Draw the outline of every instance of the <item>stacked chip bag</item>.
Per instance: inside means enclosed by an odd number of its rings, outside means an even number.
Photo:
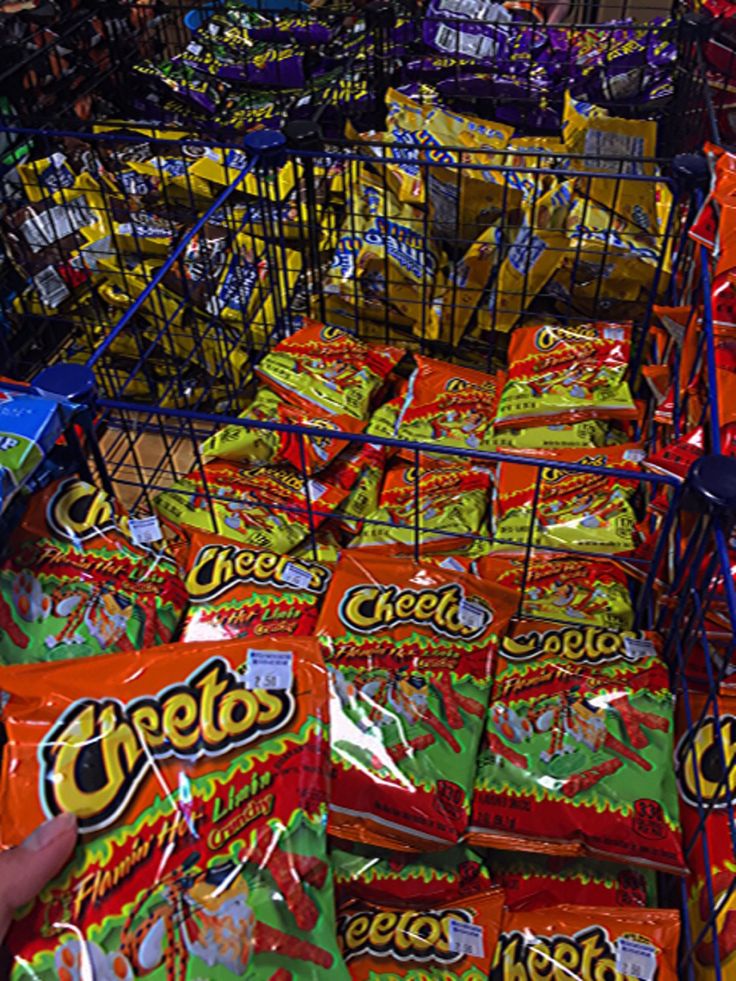
[[[352,898],[379,905],[383,903],[411,906],[420,895],[425,905],[438,902],[461,901],[464,896],[487,890],[492,882],[480,856],[471,850],[461,846],[419,856],[394,852],[352,844],[349,850],[334,847],[331,851],[331,860],[335,881],[336,897],[338,905]]]
[[[392,192],[380,175],[372,180],[368,173],[361,173],[356,210],[348,215],[326,277],[327,298],[354,317],[372,320],[382,329],[385,324],[410,328],[417,336],[432,340],[440,337],[440,313],[432,301],[434,293],[443,283],[444,254],[429,232],[425,212]],[[330,312],[327,319],[335,319]]]
[[[561,450],[547,466],[535,467],[515,462],[502,462],[498,468],[495,503],[495,548],[505,551],[524,551],[530,543],[548,548],[612,554],[632,552],[638,543],[636,516],[630,501],[636,488],[635,476],[644,452],[639,446],[620,446],[591,450]],[[625,475],[631,470],[631,480]]]
[[[320,602],[327,588],[331,572],[323,565],[308,559],[280,555],[268,550],[236,545],[231,541],[194,533],[192,537],[185,580],[190,606],[182,626],[181,639],[186,642],[280,635],[312,635],[317,620]]]
[[[511,339],[508,355],[509,363],[504,386],[499,399],[496,424],[498,428],[558,424],[595,419],[633,419],[638,414],[626,380],[630,358],[631,325],[586,324],[588,325],[525,327],[517,329]]]
[[[6,510],[18,491],[38,469],[63,433],[76,408],[73,404],[0,385],[0,513]]]
[[[348,415],[367,422],[375,399],[393,367],[403,358],[404,350],[397,347],[364,344],[345,331],[302,317],[303,326],[296,333],[282,341],[259,363],[257,371],[259,378],[294,404],[320,409],[327,414]]]
[[[401,439],[435,443],[442,446],[485,451],[494,449],[494,421],[499,391],[499,377],[433,359],[417,354],[415,358],[416,365],[399,418],[397,433]],[[454,462],[451,458],[438,455],[432,460]]]
[[[186,605],[186,592],[176,562],[166,550],[157,521],[151,518],[134,519],[125,514],[116,502],[94,486],[74,477],[53,484],[32,498],[26,515],[12,536],[7,555],[0,567],[0,661],[5,664],[64,659],[139,648],[171,640]]]
[[[559,972],[560,976],[583,978],[611,977],[656,978],[660,981],[675,981],[678,977],[679,912],[669,909],[633,910],[563,904],[552,908],[510,913],[505,916],[490,976],[491,981],[510,981],[514,978],[538,976],[538,972]]]
[[[330,832],[337,837],[402,850],[421,850],[456,843],[466,830],[478,742],[481,738],[489,689],[490,670],[497,644],[517,603],[513,593],[443,568],[366,554],[364,550],[346,550],[341,556],[327,594],[316,630],[330,670],[331,744],[334,769],[330,810]]]
[[[284,461],[311,474],[323,469],[347,446],[348,442],[329,436],[330,429],[350,433],[362,430],[362,422],[347,413],[329,415],[316,409],[291,404],[280,397],[278,393],[263,387],[242,414],[243,424],[233,424],[225,427],[203,442],[201,449],[202,457],[253,463],[267,463]],[[325,436],[301,436],[294,432],[261,428],[249,428],[248,420],[325,430]]]
[[[688,860],[687,896],[694,967],[698,979],[730,978],[736,964],[736,922],[733,853],[731,829],[731,809],[734,802],[732,760],[736,711],[736,699],[731,688],[725,688],[715,701],[710,696],[692,691],[682,700],[678,714],[678,741],[675,758],[684,843]]]
[[[479,558],[475,565],[475,571],[480,578],[519,592],[521,596],[520,613],[523,617],[544,619],[604,627],[614,630],[630,630],[635,619],[625,571],[612,561],[534,550],[525,555],[506,555],[497,553]]]
[[[559,857],[527,853],[514,853],[497,850],[487,854],[494,881],[503,888],[506,907],[513,912],[557,907],[565,902],[594,907],[651,907],[656,905],[657,890],[656,873],[646,868],[633,868],[611,862]]]
[[[423,553],[448,553],[465,552],[488,542],[491,477],[487,471],[457,462],[431,470],[397,463],[387,469],[375,510],[367,512],[360,533],[353,543],[354,547],[379,548],[398,554],[413,555],[416,547]]]
[[[329,517],[337,511],[367,467],[375,466],[375,453],[369,443],[364,448],[360,445],[341,456],[317,477],[308,477],[288,464],[266,464],[240,465],[226,461],[205,464],[154,497],[154,508],[163,521],[175,528],[217,535],[232,541],[269,549],[282,554],[300,545]]]
[[[410,908],[394,903],[371,903],[360,900],[349,900],[338,907],[338,932],[341,951],[352,981],[370,981],[378,977],[403,978],[440,977],[447,981],[481,981],[488,977],[501,928],[503,909],[503,892],[490,886],[487,891],[465,896],[460,900],[440,901],[429,906],[420,894]],[[419,972],[412,967],[417,960],[422,964]]]
[[[471,844],[563,855],[594,855],[679,873],[684,868],[674,774],[671,765],[674,737],[674,702],[657,635],[590,627],[559,626],[539,621],[518,620],[502,642],[487,719],[486,737],[478,762],[471,826],[468,838]]]
[[[336,943],[333,898],[324,831],[327,802],[327,677],[315,642],[305,637],[263,641],[252,651],[240,641],[172,646],[100,658],[92,674],[76,662],[0,670],[6,743],[3,754],[0,848],[14,847],[44,819],[69,812],[77,816],[80,838],[73,857],[13,927],[8,939],[14,978],[30,970],[40,979],[83,976],[93,966],[95,977],[130,978],[159,970],[168,976],[225,978],[246,975],[265,980],[297,970],[310,979],[346,978]]]

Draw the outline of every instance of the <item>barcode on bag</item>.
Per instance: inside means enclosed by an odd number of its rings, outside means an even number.
[[[458,619],[462,625],[472,629],[482,629],[488,621],[488,611],[482,607],[465,599],[461,599],[458,608]]]
[[[293,563],[287,562],[284,567],[282,573],[282,578],[287,584],[299,589],[305,589],[309,587],[312,578],[310,573],[307,570],[301,569]]]
[[[435,43],[438,48],[449,53],[457,53],[459,50],[459,32],[445,25],[439,25],[435,35]]]
[[[653,946],[623,937],[619,937],[616,942],[616,970],[624,976],[636,978],[640,981],[652,981],[655,975],[657,967],[657,957],[656,950]]]
[[[484,930],[482,926],[459,920],[452,919],[449,921],[448,946],[450,952],[476,957],[484,957]]]
[[[624,637],[624,646],[625,656],[630,660],[636,660],[643,658],[655,656],[657,652],[655,645],[649,640]]]
[[[39,294],[41,300],[45,306],[55,309],[70,296],[70,292],[57,270],[51,264],[33,277],[33,282]]]
[[[250,648],[247,653],[244,683],[247,690],[291,690],[293,675],[293,654],[289,652],[260,651]]]

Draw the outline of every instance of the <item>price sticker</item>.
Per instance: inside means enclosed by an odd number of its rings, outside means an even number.
[[[308,589],[311,583],[312,577],[308,571],[300,568],[293,563],[287,562],[282,571],[282,579],[289,585],[299,589]]]
[[[449,924],[448,947],[451,952],[479,958],[484,957],[484,926],[454,919],[450,919]]]
[[[650,640],[624,637],[624,649],[626,658],[633,661],[648,657],[656,656],[657,651],[655,646]]]
[[[623,456],[623,460],[634,462],[640,462],[646,458],[646,452],[642,449],[637,448],[635,449],[629,449],[624,451]]]
[[[190,53],[196,57],[200,55],[203,49],[202,45],[195,42],[191,42],[188,46],[186,50]]]
[[[141,546],[150,543],[160,541],[163,537],[159,521],[156,515],[150,515],[142,518],[130,518],[129,521],[130,534],[134,544]]]
[[[624,328],[612,326],[604,327],[603,335],[606,340],[623,341],[625,338],[625,333]]]
[[[641,981],[653,981],[657,968],[657,957],[656,948],[650,945],[624,937],[619,937],[616,942],[616,971],[625,976],[637,978]]]
[[[293,675],[293,654],[289,652],[261,651],[250,648],[247,653],[244,683],[246,688],[250,690],[260,689],[265,690],[291,690]]]
[[[483,629],[486,625],[489,619],[488,611],[482,607],[465,599],[461,599],[459,604],[458,611],[458,619],[462,625],[474,630]]]

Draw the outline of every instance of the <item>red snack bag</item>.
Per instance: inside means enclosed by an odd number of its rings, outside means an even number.
[[[592,323],[584,325],[528,327],[518,328],[512,335],[508,352],[509,367],[497,409],[496,428],[566,423],[589,419],[634,419],[638,415],[626,378],[629,367],[631,340],[631,324]]]
[[[309,636],[313,634],[321,600],[327,588],[331,573],[325,566],[307,559],[280,555],[271,551],[236,544],[227,540],[193,533],[185,581],[191,605],[183,624],[181,640],[187,642],[231,639],[237,637],[260,637],[278,634]]]
[[[612,981],[625,981],[629,978],[655,978],[659,981],[677,981],[677,955],[680,927],[679,913],[674,910],[612,909],[573,905],[563,905],[552,908],[510,913],[505,916],[490,977],[491,981],[506,981],[529,977],[562,977],[587,981],[606,978]]]
[[[594,450],[567,450],[558,452],[556,459],[559,463],[577,463],[599,468],[595,471],[579,472],[564,469],[551,463],[541,468],[511,462],[499,464],[496,486],[495,507],[496,516],[495,541],[503,551],[527,548],[533,521],[532,544],[550,548],[579,549],[589,552],[615,553],[632,551],[636,544],[636,516],[629,502],[637,486],[634,477],[644,453],[638,446],[622,445]],[[632,480],[611,472],[611,468],[632,471]],[[539,484],[536,515],[533,510],[537,480]]]
[[[651,870],[630,868],[614,863],[585,859],[567,859],[554,856],[495,851],[488,853],[493,879],[503,888],[507,908],[513,911],[538,909],[573,902],[590,906],[650,907],[656,904],[657,891],[656,874]]]
[[[451,465],[420,470],[417,483],[417,468],[397,463],[387,470],[377,508],[367,514],[362,529],[352,546],[390,549],[393,554],[413,555],[417,524],[419,544],[422,551],[438,553],[459,552],[478,544],[477,537],[489,537],[488,520],[491,477],[487,471],[473,468],[466,461]]]
[[[604,626],[613,629],[631,629],[634,617],[626,574],[612,561],[535,551],[526,556],[503,555],[495,553],[478,559],[475,568],[480,578],[520,593],[520,617],[536,617],[588,625]]]
[[[736,695],[730,691],[722,692],[715,705],[708,695],[690,691],[688,720],[683,697],[678,713],[678,741],[675,757],[685,848],[697,837],[688,855],[689,872],[687,887],[691,941],[695,946],[692,966],[698,979],[731,978],[736,967],[736,891],[733,887],[736,878],[729,803],[735,804],[733,759],[736,731]],[[724,759],[728,772],[724,773]]]
[[[692,465],[705,453],[705,433],[702,425],[698,427],[651,454],[642,462],[644,467],[648,470],[677,477],[684,481]]]
[[[324,469],[348,444],[346,440],[341,440],[329,435],[330,431],[361,432],[365,424],[346,414],[329,414],[324,411],[292,405],[267,388],[262,388],[241,415],[243,419],[308,427],[326,431],[324,436],[300,436],[295,433],[249,428],[246,423],[229,425],[217,431],[202,444],[201,451],[203,456],[239,462],[262,463],[286,461],[299,470],[312,474]]]
[[[460,447],[476,450],[489,451],[494,449],[493,427],[499,395],[499,377],[418,355],[414,355],[417,367],[410,381],[408,398],[399,423],[399,434],[402,439],[420,442],[435,442],[448,447]],[[439,460],[452,461],[440,455]]]
[[[294,404],[312,408],[317,407],[331,414],[346,414],[363,421],[369,418],[373,400],[390,372],[403,357],[405,352],[402,348],[363,343],[348,332],[302,317],[303,327],[294,334],[278,343],[260,362],[256,371],[259,378]]]
[[[486,739],[478,760],[469,844],[563,855],[594,855],[679,872],[683,867],[674,775],[670,763],[673,749],[674,705],[667,669],[660,656],[657,635],[614,631],[593,627],[559,627],[536,621],[517,621],[502,642],[488,715]]]
[[[329,831],[337,837],[392,848],[424,851],[458,842],[467,825],[477,749],[485,720],[491,665],[499,639],[516,607],[515,597],[504,590],[459,573],[354,549],[343,552],[326,595],[316,630],[329,666],[333,776]]]
[[[381,978],[395,981],[399,979],[440,978],[444,981],[486,981],[493,959],[503,918],[503,892],[491,886],[488,891],[465,897],[461,901],[440,903],[430,906],[419,896],[411,910],[396,904],[372,904],[358,900],[349,900],[338,907],[338,938],[344,959],[353,981],[374,981]]]
[[[340,507],[366,466],[373,465],[374,452],[367,443],[337,459],[321,474],[306,481],[298,471],[286,464],[243,466],[224,461],[207,464],[181,479],[170,489],[157,494],[153,504],[158,514],[172,526],[218,535],[231,540],[285,554],[300,545],[309,534]],[[311,521],[307,498],[311,506]]]
[[[467,895],[488,890],[491,884],[491,878],[480,856],[469,849],[460,846],[419,856],[346,843],[346,848],[331,849],[331,862],[335,879],[336,899],[338,906],[351,898],[377,905],[385,904],[412,907],[420,896],[423,904],[459,902]]]
[[[13,927],[7,941],[20,978],[29,970],[38,979],[163,977],[223,979],[242,976],[267,981],[278,971],[293,970],[313,981],[344,978],[335,939],[334,902],[326,850],[327,748],[327,674],[314,640],[291,637],[286,641],[265,640],[253,652],[241,641],[167,646],[137,653],[99,657],[92,673],[78,661],[0,670],[3,726],[7,735],[0,786],[0,849],[16,845],[44,819],[65,812],[76,813],[81,836],[73,857]]]
[[[186,591],[176,562],[165,547],[158,522],[149,518],[145,535],[140,526],[124,512],[118,503],[98,488],[74,477],[57,482],[33,496],[20,526],[12,535],[6,557],[0,566],[0,663],[13,664],[86,656],[140,648],[171,640],[186,606]]]

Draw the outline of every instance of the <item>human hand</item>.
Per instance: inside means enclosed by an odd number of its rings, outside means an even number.
[[[71,856],[77,839],[77,820],[74,814],[65,813],[42,824],[17,847],[0,854],[0,943],[4,939],[12,919],[13,911],[36,897],[41,890],[61,869]]]

